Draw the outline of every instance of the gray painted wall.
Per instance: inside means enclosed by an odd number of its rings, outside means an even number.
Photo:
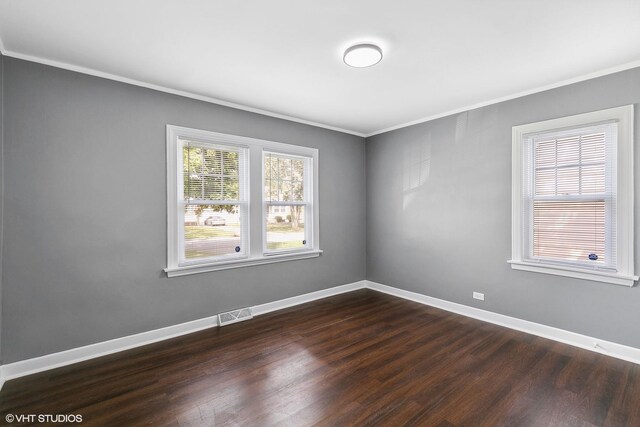
[[[633,288],[513,270],[506,262],[511,254],[511,126],[623,105],[636,103],[635,119],[636,141],[640,126],[640,68],[627,71],[477,109],[372,137],[366,141],[367,172],[367,279],[447,300],[640,348],[640,287]],[[635,234],[636,274],[640,271],[640,239],[638,234],[640,219],[640,147],[635,146]],[[485,303],[472,299],[472,291],[485,292]]]
[[[2,324],[3,326],[2,317],[2,268],[3,260],[2,255],[3,237],[3,229],[2,225],[3,221],[3,207],[4,193],[3,166],[3,116],[4,94],[3,90],[4,84],[3,85],[4,57],[0,52],[0,365],[2,365]]]
[[[0,134],[4,139],[4,170],[0,170],[5,190],[0,196],[3,256],[0,265],[0,360],[6,363],[197,319],[228,309],[263,303],[367,278],[378,282],[640,348],[640,336],[634,328],[640,320],[640,289],[511,270],[506,261],[510,256],[511,126],[640,101],[640,68],[478,109],[369,138],[365,146],[361,138],[0,56],[0,107],[5,115],[0,122]],[[166,260],[165,129],[167,123],[320,148],[320,237],[324,255],[319,258],[168,279],[162,272]],[[640,192],[640,149],[636,149],[636,193]],[[470,298],[473,290],[487,294],[484,304]],[[640,126],[640,108],[636,105],[636,135]],[[640,254],[640,238],[636,235],[636,254]],[[640,200],[636,194],[636,222]]]
[[[10,58],[4,58],[4,89],[5,181],[2,361],[7,363],[214,315],[221,311],[268,302],[365,279],[365,150],[363,138],[228,108]],[[320,244],[325,253],[318,258],[167,279],[161,270],[166,266],[166,203],[165,128],[166,123],[319,148],[320,163]]]

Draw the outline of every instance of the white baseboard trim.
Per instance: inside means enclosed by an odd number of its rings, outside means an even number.
[[[218,325],[217,315],[154,330],[101,342],[29,359],[7,364],[0,367],[5,381],[24,376],[64,366],[149,344],[209,328]]]
[[[544,325],[444,300],[365,280],[251,307],[254,314],[256,316],[336,295],[366,288],[381,292],[462,315],[574,346],[638,364],[640,364],[640,349],[595,338]],[[4,382],[12,379],[68,365],[164,340],[210,328],[218,325],[217,315],[205,318],[115,339],[8,364],[0,366],[0,391]]]
[[[293,297],[252,307],[253,314],[257,316],[260,315],[298,305],[324,298],[365,288],[366,286],[366,280],[338,286],[314,292]]]
[[[366,288],[374,290],[458,314],[545,338],[634,363],[640,364],[640,349],[580,334],[557,328],[488,311],[404,290],[374,282],[366,281]]]
[[[16,362],[0,366],[0,391],[5,381],[24,376],[72,364],[145,345],[210,328],[218,325],[217,315],[209,317],[158,329],[93,344]],[[364,288],[365,280],[353,283],[339,286],[289,298],[252,307],[253,315],[263,314],[312,301]]]

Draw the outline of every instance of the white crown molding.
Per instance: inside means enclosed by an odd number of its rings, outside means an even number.
[[[5,49],[1,51],[5,56],[50,66],[84,74],[107,79],[150,89],[162,92],[219,105],[289,121],[362,137],[366,136],[363,133],[296,117],[231,102],[220,99],[149,83],[80,66],[11,51]]]
[[[369,133],[365,133],[333,126],[300,118],[231,102],[215,98],[144,82],[88,68],[11,51],[5,48],[0,37],[0,53],[6,56],[85,74],[172,94],[241,110],[308,125],[366,138],[399,129],[460,113],[514,99],[576,83],[630,69],[640,67],[640,60],[634,61],[547,85],[470,105],[465,106],[374,131]]]
[[[640,364],[640,349],[616,343],[529,321],[500,314],[448,301],[393,287],[370,281],[366,281],[367,288],[458,314],[534,335],[613,357],[634,363]]]
[[[399,129],[434,120],[456,114],[499,103],[557,88],[592,79],[623,71],[638,67],[640,67],[640,60],[636,60],[631,62],[569,79],[547,85],[501,97],[462,107],[436,114],[393,126],[378,130],[364,135],[367,138],[384,133]]]

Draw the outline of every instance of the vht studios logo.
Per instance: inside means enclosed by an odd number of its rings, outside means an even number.
[[[33,422],[42,423],[82,423],[82,415],[70,414],[7,414],[4,420],[8,423],[35,423]]]

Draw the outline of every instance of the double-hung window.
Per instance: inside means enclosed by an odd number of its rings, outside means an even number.
[[[263,157],[265,225],[264,230],[264,253],[270,254],[312,247],[312,230],[304,225],[313,223],[312,181],[309,179],[313,161],[312,157],[294,156],[268,151],[263,151]]]
[[[318,241],[318,150],[311,148],[168,125],[167,130],[168,264],[165,270],[170,277],[174,276],[274,262],[316,257],[321,253]]]
[[[632,286],[637,277],[633,275],[633,165],[632,140],[633,107],[628,106],[513,127],[513,141],[512,268]]]
[[[247,215],[247,149],[243,147],[202,142],[185,138],[178,138],[177,143],[182,156],[182,176],[177,181],[180,198],[178,202],[178,248],[179,262],[184,265],[203,262],[209,260],[222,260],[246,257],[248,242]]]

